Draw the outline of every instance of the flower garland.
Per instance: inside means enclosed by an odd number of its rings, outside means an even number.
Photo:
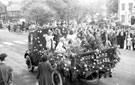
[[[67,51],[63,53],[59,53],[52,51],[50,51],[52,55],[49,58],[49,60],[53,67],[57,67],[57,70],[65,77],[71,81],[75,81],[81,79],[79,78],[86,79],[92,79],[89,77],[95,73],[96,73],[100,75],[104,75],[104,77],[110,76],[109,77],[113,76],[111,71],[116,65],[120,60],[119,56],[118,58],[118,53],[117,48],[113,47],[106,49],[101,49],[99,48],[102,48],[100,42],[100,40],[96,40],[96,39],[94,40],[85,40],[89,43],[84,43],[82,47],[81,46],[77,46],[71,45],[69,49],[65,50]],[[44,45],[45,40],[43,34],[44,34],[43,31],[39,30],[37,32],[37,37],[34,38],[35,42],[36,41],[33,45],[34,45],[33,50],[33,55],[35,55],[33,62],[39,62],[46,49],[45,45]],[[95,49],[99,49],[99,51],[94,51]],[[36,57],[39,56],[41,57]],[[86,47],[88,48],[85,48]],[[93,49],[90,49],[91,48]]]
[[[50,59],[49,59],[52,65],[53,66],[57,66],[57,68],[62,74],[64,76],[68,79],[72,81],[79,80],[80,78],[85,79],[86,79],[93,73],[98,72],[96,73],[102,72],[102,76],[104,73],[104,77],[108,76],[110,77],[112,76],[112,72],[111,71],[120,60],[120,59],[117,55],[117,49],[115,48],[108,48],[110,49],[105,49],[98,52],[94,51],[76,55],[70,55],[58,54],[54,53],[55,56],[50,57]]]

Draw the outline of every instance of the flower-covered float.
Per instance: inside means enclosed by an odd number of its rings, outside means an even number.
[[[49,57],[48,58],[52,66],[56,68],[58,70],[52,74],[52,77],[53,83],[58,83],[58,82],[62,85],[65,80],[68,80],[72,82],[81,80],[87,82],[95,82],[99,81],[102,77],[106,78],[107,77],[112,77],[112,70],[120,60],[120,59],[118,56],[118,51],[116,47],[105,47],[101,45],[101,41],[98,39],[91,39],[93,38],[87,39],[88,38],[81,40],[81,45],[76,43],[78,43],[80,42],[76,40],[78,39],[73,39],[77,41],[73,42],[73,41],[69,39],[65,39],[65,40],[61,38],[58,47],[60,48],[54,50],[50,50],[46,49],[46,43],[47,43],[45,39],[46,39],[44,35],[47,33],[47,29],[39,29],[29,34],[29,41],[28,45],[29,50],[25,53],[26,63],[28,66],[29,70],[33,71],[35,66],[38,66],[39,62],[43,61],[42,60],[42,57],[44,53],[48,53],[49,55]],[[68,42],[68,44],[64,44],[66,43],[67,40]],[[60,45],[60,42],[64,42],[62,43]],[[72,42],[72,44],[70,43],[69,45],[69,42]]]

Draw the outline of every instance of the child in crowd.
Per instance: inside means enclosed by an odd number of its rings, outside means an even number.
[[[127,40],[127,49],[131,50],[132,42],[132,37],[131,39],[130,35],[128,35]]]

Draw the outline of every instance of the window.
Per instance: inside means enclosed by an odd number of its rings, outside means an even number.
[[[131,25],[134,25],[135,23],[135,16],[132,16],[131,19]]]
[[[15,12],[17,11],[13,11],[12,13],[12,17],[15,17],[17,13]]]
[[[121,15],[121,22],[125,22],[125,15]]]
[[[6,13],[6,7],[2,8],[4,9],[4,13]]]
[[[132,11],[133,9],[133,3],[129,3],[129,11]]]
[[[7,12],[8,16],[12,16],[12,12],[8,12],[8,14]]]
[[[2,7],[2,13],[5,13],[5,9],[6,8]]]
[[[122,6],[122,10],[125,10],[125,4],[123,2]]]
[[[0,13],[2,13],[2,7],[0,7]]]
[[[14,16],[14,12],[13,11],[11,16],[13,17]]]

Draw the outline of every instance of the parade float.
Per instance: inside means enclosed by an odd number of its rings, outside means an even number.
[[[39,62],[43,61],[42,60],[42,57],[44,53],[48,53],[49,54],[49,58],[48,58],[53,68],[54,67],[58,70],[52,74],[52,77],[53,83],[60,83],[60,85],[62,85],[66,79],[67,80],[73,82],[77,81],[92,82],[97,82],[102,78],[112,77],[112,70],[120,60],[117,53],[118,52],[116,47],[102,48],[104,49],[88,50],[90,49],[89,45],[87,45],[83,47],[76,45],[72,45],[67,49],[63,52],[51,51],[46,51],[46,45],[45,36],[44,36],[48,31],[48,29],[40,29],[29,33],[28,41],[28,49],[25,54],[26,64],[28,65],[28,69],[31,71],[33,71],[35,66],[38,66]],[[92,46],[97,46],[97,41],[93,41]],[[87,49],[84,47],[88,47]]]

